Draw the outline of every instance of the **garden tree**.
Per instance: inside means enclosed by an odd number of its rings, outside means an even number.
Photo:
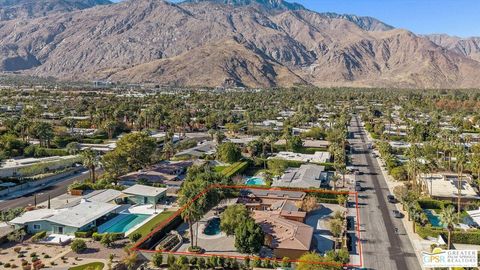
[[[471,149],[472,153],[471,160],[470,164],[472,172],[476,175],[477,181],[480,180],[480,144],[474,144]]]
[[[399,166],[390,170],[390,175],[391,173],[392,177],[398,181],[404,181],[408,179],[408,174],[404,166]]]
[[[283,257],[281,265],[281,267],[285,268],[289,268],[291,267],[291,263],[289,258],[287,257]]]
[[[99,158],[97,152],[91,149],[92,148],[88,148],[81,152],[82,162],[84,167],[85,167],[89,170],[90,174],[90,178],[93,184],[96,180],[95,170],[99,163]]]
[[[263,146],[262,141],[256,140],[249,142],[246,147],[247,152],[252,156],[250,157],[256,157],[262,154],[263,152]]]
[[[329,221],[329,228],[332,234],[335,238],[334,242],[335,242],[334,248],[336,248],[338,240],[342,235],[343,231],[343,219],[338,218],[334,218]]]
[[[164,143],[163,148],[164,157],[167,161],[168,160],[175,154],[175,149],[174,144],[170,141],[168,141]]]
[[[71,155],[75,155],[79,153],[81,148],[79,143],[77,142],[71,142],[66,145],[66,151]]]
[[[450,204],[449,206],[443,209],[439,216],[442,223],[442,224],[446,226],[448,233],[448,237],[447,248],[450,249],[451,247],[451,239],[452,233],[454,230],[454,226],[456,222],[455,211],[454,207]]]
[[[220,227],[223,232],[230,236],[235,234],[235,230],[239,225],[243,224],[245,220],[249,218],[249,210],[243,205],[241,204],[229,205],[221,215],[221,219]]]
[[[417,175],[419,171],[420,167],[420,161],[419,163],[420,153],[421,155],[419,147],[415,144],[412,144],[408,149],[406,154],[408,159],[407,164],[407,169],[409,177],[409,179],[411,182],[414,191],[419,192],[417,188]]]
[[[176,261],[176,259],[174,255],[170,254],[167,257],[167,265],[170,266],[174,265]]]
[[[0,150],[6,158],[7,157],[14,157],[19,156],[23,154],[23,149],[25,148],[26,144],[26,143],[17,138],[14,134],[8,133],[1,136],[0,137]]]
[[[225,136],[223,132],[219,131],[218,130],[215,134],[215,139],[214,139],[217,144],[221,144],[225,138]]]
[[[344,248],[340,249],[335,251],[331,250],[326,253],[326,257],[332,260],[332,261],[337,262],[341,264],[347,264],[350,260],[350,255],[348,250]]]
[[[307,196],[299,203],[298,207],[303,211],[307,212],[307,213],[312,211],[318,208],[318,206],[317,199],[313,196]]]
[[[46,122],[35,122],[31,127],[29,132],[31,136],[39,140],[41,148],[42,147],[49,147],[51,139],[53,139],[54,135],[53,128],[51,124]]]
[[[228,163],[232,163],[236,162],[241,159],[241,152],[237,145],[231,142],[227,142],[220,145],[218,151],[217,150],[218,159],[223,162]]]
[[[244,253],[251,254],[255,254],[259,252],[264,242],[265,236],[263,231],[261,227],[257,224],[255,222],[252,218],[248,218],[235,229],[235,246],[239,252]]]
[[[131,242],[134,243],[141,239],[142,238],[142,234],[138,233],[139,232],[135,232],[133,233],[128,236]]]
[[[20,230],[16,230],[11,233],[7,236],[7,240],[11,242],[15,242],[19,243],[23,242],[24,238],[26,235],[26,234],[25,230],[21,229]]]
[[[107,247],[111,247],[111,246],[114,241],[114,236],[113,234],[105,233],[102,237],[100,241],[100,242],[103,246],[109,248]]]
[[[156,148],[156,143],[154,139],[150,137],[146,133],[142,132],[137,132],[135,133],[131,133],[124,136],[117,142],[117,147],[111,152],[116,152],[127,158],[126,159],[126,163],[128,166],[128,171],[133,171],[138,170],[145,167],[150,164],[152,156]]]
[[[122,262],[126,267],[129,270],[133,270],[137,264],[139,260],[137,252],[133,251],[129,250],[131,249],[125,249],[128,250],[128,251],[125,256],[122,260]]]
[[[178,201],[181,208],[185,207],[181,214],[182,218],[188,223],[189,227],[190,244],[190,248],[193,249],[197,246],[194,240],[193,224],[202,218],[205,212],[205,196],[201,193],[206,189],[205,183],[196,180],[192,181],[185,181],[180,192]]]
[[[32,123],[29,119],[25,117],[21,117],[17,123],[16,124],[14,130],[18,133],[20,137],[23,141],[27,141],[28,130],[32,124]]]
[[[241,126],[237,124],[233,123],[227,123],[226,122],[225,127],[229,132],[229,133],[234,134],[238,133],[240,130]]]
[[[336,190],[336,188],[337,182],[342,178],[337,174],[336,174],[331,177],[331,181],[333,184],[332,189],[335,190]]]
[[[302,141],[301,137],[297,136],[291,136],[286,140],[286,144],[287,150],[294,152],[298,152],[302,149],[303,145],[303,141]]]
[[[128,167],[127,159],[126,154],[118,151],[111,151],[106,153],[106,154],[102,156],[101,163],[106,172],[108,177],[114,180],[115,184],[116,183],[119,177],[129,172]]]
[[[277,141],[278,139],[275,134],[271,133],[272,134],[268,134],[265,139],[265,142],[270,145],[270,153],[272,153],[273,155],[274,149],[274,145]]]
[[[267,165],[269,169],[272,173],[273,175],[278,176],[282,175],[287,168],[288,166],[288,162],[284,160],[278,159],[270,159],[267,161]]]
[[[77,254],[82,252],[86,250],[87,246],[84,240],[78,239],[74,239],[70,245],[73,252],[77,253]]]
[[[109,140],[110,139],[112,139],[115,132],[118,126],[118,125],[117,121],[113,120],[109,120],[105,122],[104,121],[102,128],[107,132]]]

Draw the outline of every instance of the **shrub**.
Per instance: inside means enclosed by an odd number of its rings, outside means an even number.
[[[44,239],[46,236],[46,231],[42,231],[37,233],[30,239],[34,242],[38,242],[40,240]]]
[[[76,239],[72,241],[71,246],[72,251],[76,252],[74,253],[79,253],[85,251],[87,247],[85,241],[80,239]]]
[[[143,236],[140,233],[136,232],[134,233],[133,233],[130,235],[129,236],[130,241],[134,243],[138,241]]]
[[[155,253],[152,257],[152,261],[151,261],[153,265],[157,267],[161,267],[163,263],[163,255],[160,253]]]
[[[439,200],[425,199],[421,199],[423,200],[418,200],[418,204],[419,204],[421,208],[426,209],[441,209],[445,208],[450,205],[453,205],[452,202]]]
[[[74,234],[76,238],[88,238],[92,236],[93,232],[94,231],[76,231],[78,232],[74,232],[76,233]]]
[[[21,247],[16,247],[13,249],[15,253],[20,253],[21,249]]]

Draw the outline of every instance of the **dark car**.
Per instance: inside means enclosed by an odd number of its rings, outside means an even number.
[[[355,182],[355,191],[362,191],[362,187],[360,182]]]
[[[397,210],[393,210],[393,214],[395,218],[402,218],[403,216],[403,214]]]
[[[396,203],[396,199],[394,195],[387,195],[387,198],[388,202],[392,203]]]

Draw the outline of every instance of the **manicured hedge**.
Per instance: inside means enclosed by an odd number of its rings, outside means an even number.
[[[418,200],[418,202],[421,208],[424,209],[442,209],[449,206],[449,205],[453,205],[453,203],[449,201],[445,201],[428,199],[420,199],[422,200]]]
[[[247,168],[248,168],[249,163],[245,161],[243,162],[236,162],[231,165],[223,170],[222,170],[221,174],[228,178],[229,178],[242,172]]]
[[[113,242],[114,241],[119,240],[125,237],[124,234],[125,233],[99,233],[95,232],[92,234],[92,238],[96,241],[100,241],[104,235],[109,234],[107,235],[112,235]]]
[[[480,230],[471,231],[455,230],[452,234],[452,242],[455,243],[463,244],[480,245]],[[439,228],[435,228],[429,225],[425,226],[421,226],[417,224],[416,227],[416,232],[419,236],[423,238],[432,237],[437,238],[440,234],[447,240],[448,234],[447,229]]]

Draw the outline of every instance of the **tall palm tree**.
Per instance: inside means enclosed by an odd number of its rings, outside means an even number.
[[[463,146],[459,146],[456,152],[456,160],[457,178],[458,176],[457,185],[457,193],[458,191],[457,198],[457,211],[458,219],[460,219],[460,209],[461,203],[462,189],[463,179],[462,181],[463,175],[463,171],[466,160],[466,150]]]
[[[451,205],[446,208],[443,209],[439,216],[442,223],[442,224],[446,225],[446,226],[448,233],[448,244],[447,248],[450,249],[451,247],[451,236],[454,229],[455,219],[455,211],[454,207]]]
[[[87,148],[81,153],[83,165],[90,170],[90,177],[93,183],[95,183],[96,179],[95,170],[99,162],[97,152],[91,149],[92,148]]]

